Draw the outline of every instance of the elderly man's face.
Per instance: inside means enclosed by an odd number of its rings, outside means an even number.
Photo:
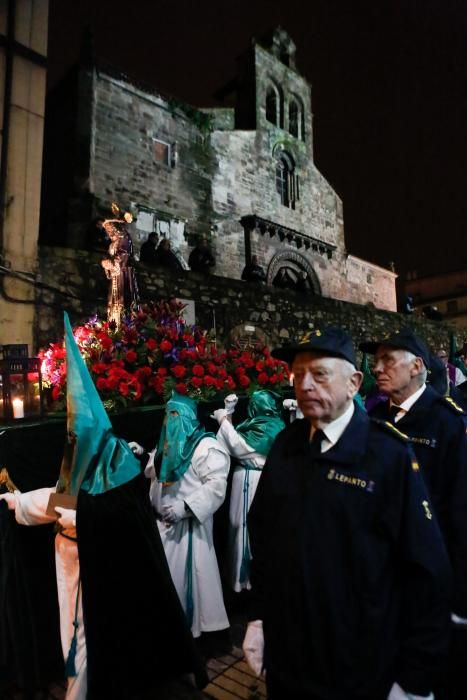
[[[405,350],[397,349],[382,345],[378,349],[375,355],[375,361],[374,372],[379,390],[390,396],[401,394],[404,395],[409,392],[415,378],[419,373],[419,366],[420,362],[419,358],[411,359]]]
[[[305,417],[310,419],[312,423],[328,423],[334,420],[344,413],[358,390],[361,380],[361,373],[351,369],[350,364],[339,358],[321,356],[317,353],[309,352],[301,352],[296,355],[291,367],[294,378],[296,397],[299,406]]]

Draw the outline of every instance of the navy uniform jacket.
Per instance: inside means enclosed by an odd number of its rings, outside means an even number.
[[[406,414],[397,422],[396,427],[410,437],[424,477],[426,481],[450,557],[454,575],[453,599],[452,603],[453,611],[463,618],[467,617],[467,441],[465,433],[465,414],[448,398],[441,397],[428,385],[424,392]],[[389,402],[375,406],[370,415],[387,421]]]
[[[265,668],[290,690],[290,696],[320,700],[385,700],[395,679],[405,690],[422,695],[430,693],[441,657],[446,653],[449,623],[450,568],[444,544],[417,465],[410,457],[407,441],[390,426],[376,423],[358,408],[336,446],[314,458],[310,455],[309,422],[299,419],[279,434],[267,459],[248,518],[252,554],[250,619],[263,619],[265,642]]]

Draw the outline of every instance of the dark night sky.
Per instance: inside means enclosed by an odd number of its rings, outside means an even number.
[[[467,169],[467,3],[463,0],[256,0],[121,0],[51,0],[49,32],[49,86],[53,86],[78,57],[81,33],[88,24],[93,27],[96,55],[127,73],[196,106],[214,106],[213,92],[235,74],[236,57],[248,47],[251,37],[259,37],[279,23],[296,42],[298,68],[312,85],[315,163],[343,200],[346,241],[349,252],[384,266],[392,259],[399,274],[416,268],[420,274],[458,268],[467,265],[466,231]]]

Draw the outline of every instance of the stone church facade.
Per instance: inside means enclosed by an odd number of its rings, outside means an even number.
[[[106,214],[112,201],[133,212],[136,221],[130,227],[136,251],[152,230],[171,240],[172,247],[184,261],[200,237],[208,238],[216,259],[215,275],[239,280],[245,264],[256,254],[270,285],[396,311],[395,273],[350,255],[345,246],[342,201],[313,163],[311,88],[295,67],[295,47],[290,37],[279,28],[263,43],[255,42],[240,62],[238,76],[220,92],[232,106],[215,109],[197,109],[171,99],[110,70],[90,64],[77,70],[52,96],[49,108],[49,139],[54,141],[45,164],[41,242],[77,248],[84,247],[86,226],[93,217]],[[69,110],[68,119],[62,119],[66,104]]]

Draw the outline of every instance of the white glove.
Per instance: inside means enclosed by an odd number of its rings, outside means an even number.
[[[225,398],[224,403],[225,409],[227,413],[227,415],[230,415],[234,413],[236,405],[238,402],[238,397],[237,395],[233,393],[234,394],[230,394]]]
[[[59,516],[57,521],[64,529],[75,528],[76,526],[76,509],[68,509],[58,506],[54,509]]]
[[[163,506],[161,510],[161,518],[163,522],[174,524],[185,518],[191,517],[193,512],[185,510],[185,502],[182,500],[179,501],[175,501],[172,505]]]
[[[15,510],[16,506],[16,500],[14,494],[9,492],[0,495],[0,500],[4,500],[7,504],[9,510]]]
[[[133,453],[137,456],[140,456],[144,454],[145,450],[140,444],[134,441],[132,441],[128,443],[128,445]]]
[[[263,672],[264,637],[263,632],[263,624],[262,620],[258,620],[249,622],[247,628],[242,647],[247,663],[257,676],[261,676]]]
[[[294,399],[286,399],[283,401],[283,405],[284,409],[291,411],[296,410],[298,405],[296,400]]]
[[[422,696],[410,694],[405,692],[398,683],[394,683],[388,696],[387,700],[434,700],[434,696],[432,692],[427,696]]]
[[[221,424],[224,419],[225,418],[229,415],[227,409],[223,408],[219,408],[214,411],[212,415],[211,413],[211,418],[212,418],[218,421],[219,425]]]
[[[467,626],[467,619],[465,618],[460,617],[454,613],[451,613],[451,620],[454,624],[462,626]]]

